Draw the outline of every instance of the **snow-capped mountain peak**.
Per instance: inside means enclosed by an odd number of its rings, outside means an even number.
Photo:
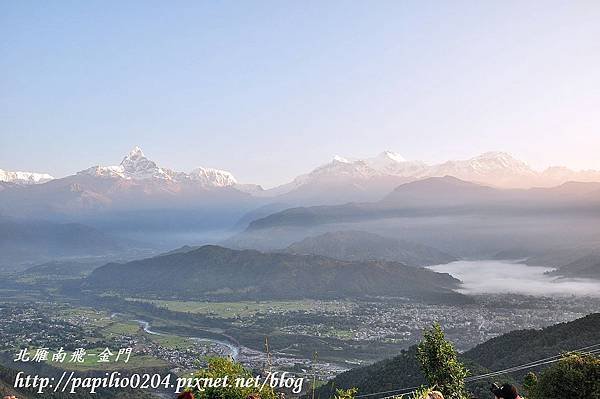
[[[170,180],[171,176],[154,162],[146,157],[140,147],[135,146],[123,160],[120,165],[125,176],[135,179],[141,179],[154,178]]]
[[[397,153],[390,151],[385,151],[374,157],[366,159],[365,162],[372,168],[382,173],[400,177],[417,176],[421,174],[426,167],[424,163],[416,161],[409,161]]]
[[[171,179],[170,174],[166,171],[157,166],[155,162],[147,158],[140,147],[136,146],[122,159],[122,161],[119,165],[105,166],[94,166],[78,173],[80,175],[89,175],[99,177],[114,177],[138,180],[154,178],[169,180]]]
[[[136,144],[128,154],[126,157],[132,158],[136,158],[145,157],[145,156],[142,149],[138,146]]]
[[[529,187],[535,184],[538,177],[538,173],[529,167],[526,163],[515,158],[509,154],[504,152],[487,152],[478,156],[465,160],[448,161],[438,165],[434,165],[427,175],[436,177],[449,175],[464,180],[481,183],[493,186],[518,188]]]
[[[535,173],[528,164],[515,158],[511,155],[505,152],[487,152],[485,153],[466,161],[470,166],[476,170],[482,171],[499,170],[504,170],[518,174],[531,175]]]
[[[542,174],[534,170],[526,163],[517,159],[505,152],[487,152],[469,159],[457,160],[452,160],[437,164],[430,164],[420,161],[411,161],[390,150],[384,151],[373,157],[362,159],[348,159],[337,156],[330,162],[315,169],[309,173],[298,177],[290,184],[281,186],[270,191],[277,193],[299,189],[304,185],[317,183],[324,187],[332,183],[347,182],[349,186],[362,187],[367,187],[365,182],[372,180],[375,192],[379,187],[380,182],[389,182],[391,188],[400,181],[405,182],[434,177],[452,176],[462,180],[474,182],[496,187],[509,188],[527,188],[535,186],[546,186],[563,182],[567,179],[585,181],[600,181],[600,172],[593,171],[576,173],[568,169],[560,170],[548,170]]]
[[[526,165],[526,163],[517,159],[508,153],[500,151],[490,151],[482,154],[471,159],[471,161],[492,162],[501,165],[505,166],[522,165]]]
[[[7,171],[0,168],[0,182],[5,182],[25,185],[34,184],[40,184],[54,179],[54,177],[46,173],[27,172],[19,171]]]
[[[119,165],[111,166],[95,166],[79,172],[78,175],[89,175],[97,177],[106,177],[119,178],[131,180],[144,180],[149,179],[178,182],[194,182],[206,187],[228,187],[237,185],[237,181],[230,172],[217,169],[207,168],[200,167],[189,173],[181,172],[176,172],[169,169],[158,166],[157,163],[146,157],[143,151],[139,146],[135,146],[123,159]]]
[[[407,162],[407,160],[399,154],[392,151],[386,150],[379,154],[378,158],[383,159],[385,159],[397,162]]]
[[[218,187],[225,187],[237,185],[238,183],[234,176],[230,172],[222,170],[210,168],[199,167],[193,170],[188,174],[188,178],[191,180],[199,181],[206,185]]]
[[[342,157],[338,155],[334,155],[333,160],[333,162],[346,163],[350,163],[350,161],[346,158]]]
[[[398,168],[398,164],[402,163],[407,162],[405,158],[394,152],[390,151],[385,151],[374,157],[365,159],[365,162],[371,167],[377,170],[385,172],[391,172]]]

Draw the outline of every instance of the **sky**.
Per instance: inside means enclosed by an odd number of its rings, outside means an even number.
[[[600,169],[600,1],[580,1],[258,1],[16,1],[0,0],[0,167],[4,169],[48,172],[60,178],[93,165],[116,165],[135,144],[160,165],[185,172],[200,166],[228,169],[242,182],[271,186],[283,183],[337,156],[368,157],[389,149],[408,159],[432,162],[468,158],[487,151],[506,151],[538,168],[554,165]]]

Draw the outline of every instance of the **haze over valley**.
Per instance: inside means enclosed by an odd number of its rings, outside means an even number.
[[[464,161],[450,161],[434,165],[406,160],[397,154],[387,151],[374,158],[350,160],[337,157],[331,162],[276,188],[266,190],[256,184],[240,184],[230,172],[202,167],[186,172],[178,172],[158,165],[136,147],[115,166],[94,166],[63,178],[38,178],[21,174],[3,174],[4,185],[0,195],[0,220],[2,227],[3,266],[7,270],[20,270],[40,263],[99,256],[107,260],[130,260],[150,255],[157,255],[184,246],[196,248],[207,243],[235,249],[253,249],[265,252],[323,256],[346,261],[390,261],[413,267],[435,265],[465,259],[518,259],[525,263],[556,269],[553,274],[578,278],[597,278],[595,257],[600,251],[598,229],[600,214],[600,177],[595,171],[575,172],[561,167],[561,174],[551,173],[556,167],[539,173],[505,153],[492,152]]]
[[[573,172],[563,168],[537,172],[504,153],[490,153],[465,161],[451,161],[435,165],[407,161],[390,151],[366,160],[337,159],[278,188],[264,189],[258,184],[241,184],[230,172],[202,167],[182,173],[158,165],[136,147],[115,166],[94,166],[67,177],[45,180],[34,177],[3,182],[0,194],[0,238],[2,283],[0,290],[7,304],[3,311],[16,321],[5,333],[17,337],[17,319],[38,312],[37,307],[59,302],[61,311],[44,310],[54,320],[83,325],[91,340],[129,339],[159,367],[189,370],[198,356],[233,354],[245,365],[259,370],[269,358],[279,370],[313,370],[323,382],[349,369],[382,359],[418,343],[422,328],[439,321],[461,352],[518,328],[540,328],[600,311],[600,179],[595,171]],[[46,328],[38,343],[45,344],[57,332]],[[266,335],[273,353],[263,352]],[[310,358],[318,350],[319,362]]]
[[[4,0],[0,6],[0,398],[108,399],[431,399],[439,389],[446,399],[491,398],[490,384],[513,383],[527,399],[585,399],[599,397],[600,343],[600,47],[600,1],[449,2],[385,1],[272,2],[166,1],[54,1],[50,3]],[[214,386],[213,376],[236,384],[199,391],[203,382]],[[30,380],[49,383],[44,392],[30,385]],[[179,382],[195,385],[180,396]],[[65,388],[80,383],[73,394]]]

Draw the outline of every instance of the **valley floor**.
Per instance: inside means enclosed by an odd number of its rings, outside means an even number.
[[[474,296],[474,303],[469,305],[424,304],[400,298],[370,298],[358,300],[328,300],[218,302],[162,300],[112,296],[90,297],[69,297],[35,285],[22,286],[18,289],[1,289],[0,313],[3,321],[0,330],[4,363],[10,366],[11,358],[21,346],[56,349],[68,341],[72,346],[98,352],[105,347],[116,348],[130,346],[134,348],[133,361],[125,366],[129,369],[155,367],[180,374],[195,369],[208,356],[234,355],[246,366],[259,371],[268,366],[325,381],[345,370],[392,356],[420,340],[422,329],[437,321],[441,323],[449,339],[462,351],[507,332],[517,329],[538,328],[576,319],[592,312],[600,312],[600,299],[589,297],[537,297],[517,295]],[[61,368],[91,371],[98,369],[97,363],[59,365]]]

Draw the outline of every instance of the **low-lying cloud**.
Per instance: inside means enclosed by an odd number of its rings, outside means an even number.
[[[481,260],[479,261],[458,261],[443,265],[431,266],[430,269],[437,272],[448,273],[459,279],[463,282],[461,292],[466,294],[505,293],[510,293],[541,296],[593,296],[600,297],[600,281],[588,279],[570,279],[558,278],[544,273],[553,269],[547,267],[531,266],[507,261]]]

